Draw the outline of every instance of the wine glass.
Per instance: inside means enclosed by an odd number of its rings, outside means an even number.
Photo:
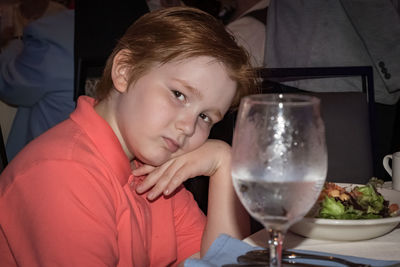
[[[304,217],[311,208],[317,199],[325,181],[327,169],[327,157],[324,125],[320,115],[320,102],[318,98],[311,96],[296,94],[261,94],[244,97],[241,101],[235,128],[232,147],[232,176],[235,190],[242,203],[251,216],[263,224],[269,234],[269,266],[281,266],[282,254],[282,247],[284,236],[290,226]]]

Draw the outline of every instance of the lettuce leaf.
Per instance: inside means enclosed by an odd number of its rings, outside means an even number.
[[[353,190],[360,192],[362,194],[359,194],[357,198],[357,202],[363,209],[367,214],[379,214],[382,209],[384,208],[384,199],[382,195],[378,194],[372,185],[365,185],[367,186],[357,187]]]
[[[378,193],[372,185],[367,185],[365,186],[357,187],[353,189],[354,194],[351,195],[354,196],[356,203],[353,202],[354,206],[348,201],[342,201],[336,198],[326,196],[320,204],[320,208],[319,213],[317,217],[321,218],[334,219],[369,219],[382,218],[382,214],[381,216],[380,213],[384,208],[384,200],[383,196]],[[358,207],[356,209],[354,205]]]

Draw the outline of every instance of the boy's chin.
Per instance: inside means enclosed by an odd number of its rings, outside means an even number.
[[[148,155],[146,156],[142,155],[138,155],[136,158],[137,161],[144,163],[142,164],[150,165],[156,167],[163,165],[165,163],[171,159],[175,158],[187,153],[187,152],[180,150],[175,153],[171,154],[167,153],[164,154],[162,153],[154,155]]]
[[[171,158],[163,158],[159,157],[155,158],[137,157],[136,160],[143,164],[148,165],[155,167],[156,167],[160,166],[169,160]]]

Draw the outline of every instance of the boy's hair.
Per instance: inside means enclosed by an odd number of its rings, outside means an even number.
[[[195,8],[181,7],[173,7],[147,13],[130,26],[124,35],[119,41],[108,59],[101,79],[96,89],[96,97],[98,101],[105,99],[113,88],[113,82],[111,76],[111,71],[114,58],[122,49],[126,52],[124,65],[128,66],[128,86],[135,82],[154,66],[167,63],[176,60],[181,60],[201,56],[209,56],[215,58],[217,62],[221,62],[225,67],[230,78],[237,83],[237,91],[231,106],[237,106],[242,96],[252,93],[256,86],[255,74],[250,64],[248,53],[236,43],[234,37],[226,31],[224,25],[212,16]]]

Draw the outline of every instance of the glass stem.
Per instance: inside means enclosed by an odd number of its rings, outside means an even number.
[[[281,267],[282,259],[282,247],[284,235],[281,231],[272,229],[268,229],[269,235],[269,240],[268,242],[270,254],[270,267]]]

